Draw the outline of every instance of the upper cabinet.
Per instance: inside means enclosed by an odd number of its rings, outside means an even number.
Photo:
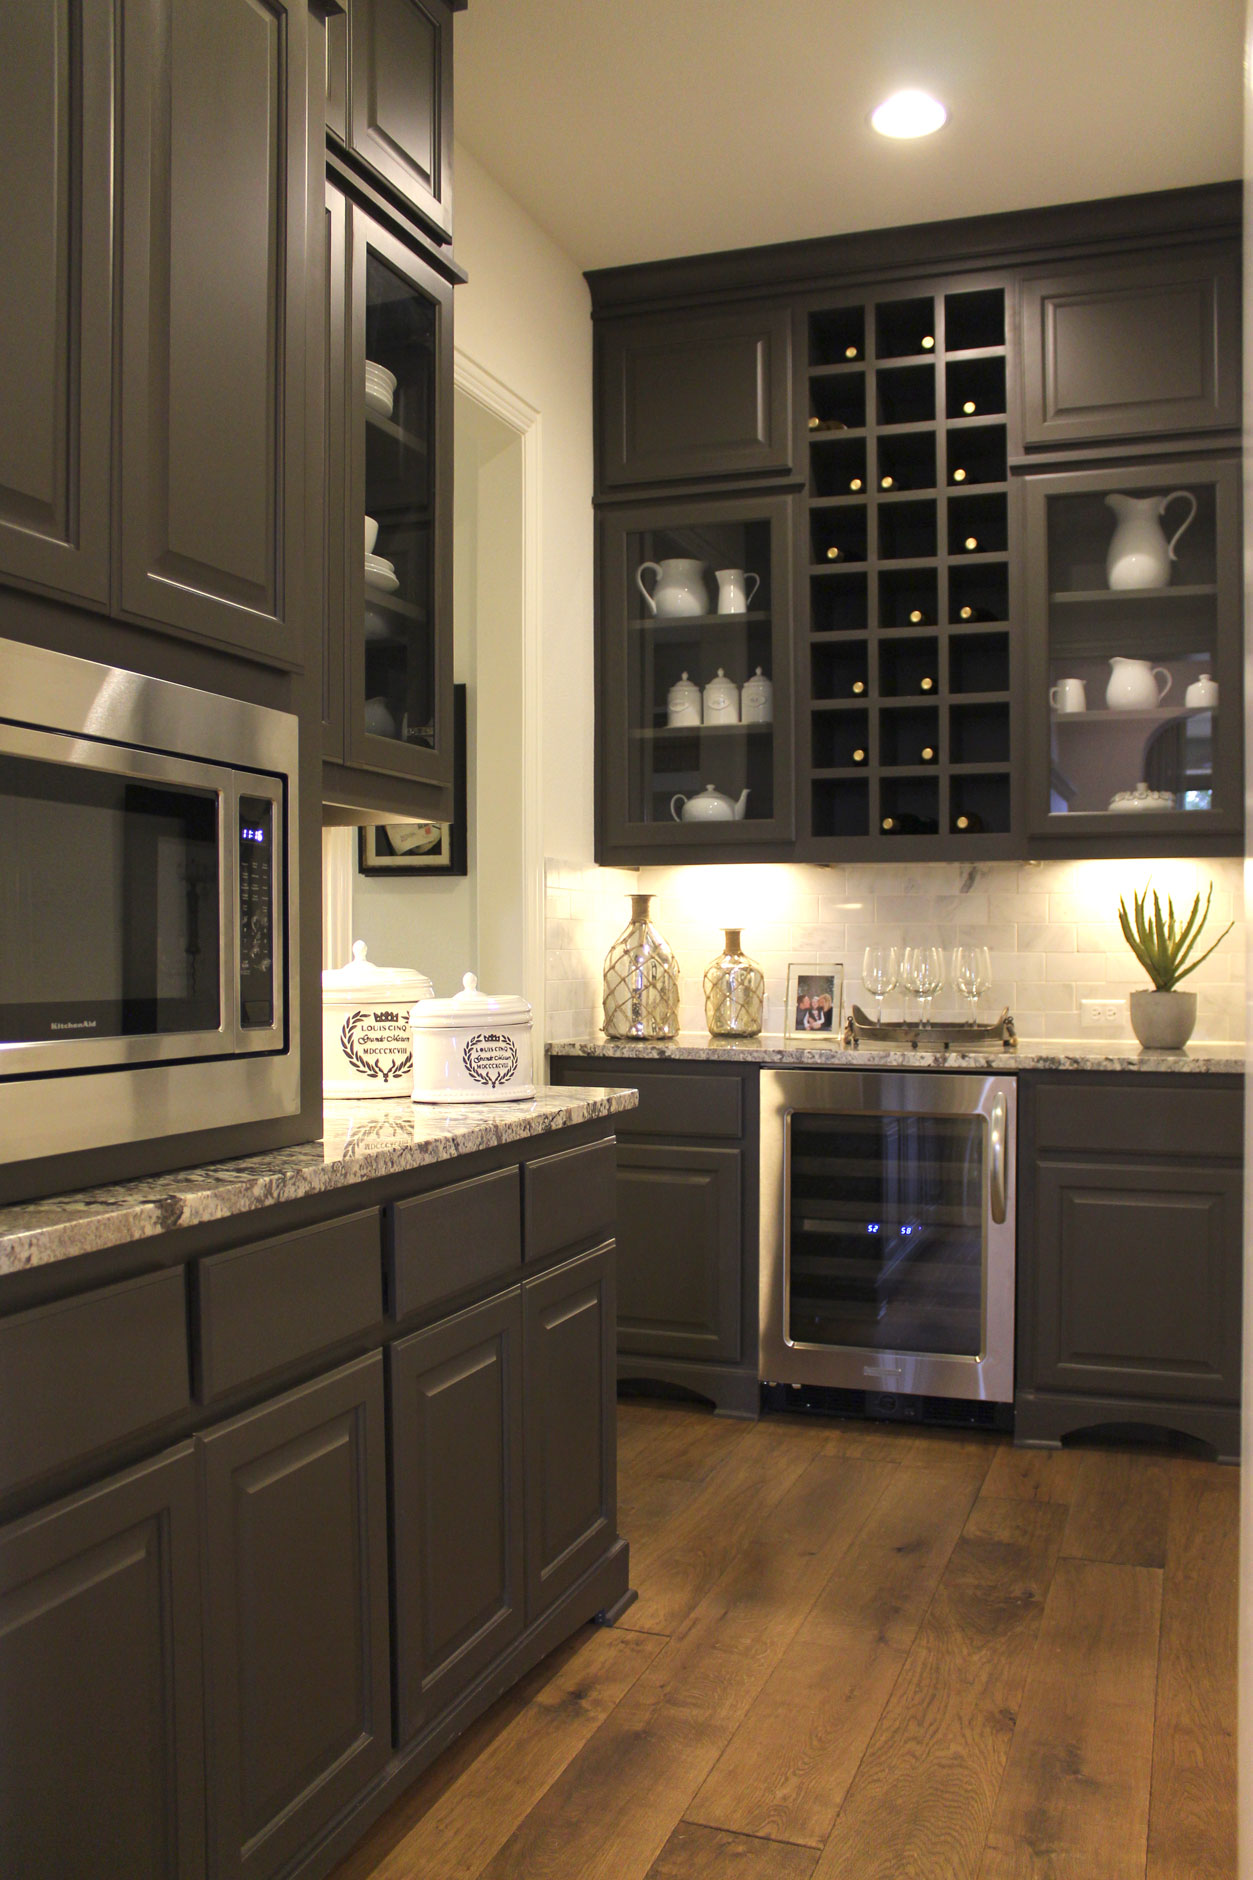
[[[111,8],[82,0],[0,7],[0,157],[8,182],[0,215],[4,261],[0,274],[0,574],[103,605],[109,593],[109,476],[112,322],[111,165],[113,40]]]
[[[790,318],[787,308],[753,307],[726,312],[700,312],[614,322],[597,336],[599,480],[605,490],[688,480],[780,476],[791,467]]]
[[[347,21],[331,21],[328,36],[326,129],[354,162],[418,219],[441,242],[452,237],[452,14],[460,8],[443,0],[351,0]]]
[[[1072,270],[1028,275],[1022,284],[1023,434],[1026,446],[1062,448],[1102,441],[1231,428],[1240,423],[1240,273],[1238,253],[1230,244],[1177,249],[1161,258],[1107,261]]]

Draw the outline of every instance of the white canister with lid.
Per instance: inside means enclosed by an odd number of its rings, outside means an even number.
[[[706,684],[703,695],[703,718],[705,724],[740,723],[740,694],[738,685],[727,677],[723,669],[719,668],[715,677]]]
[[[415,1006],[411,1014],[414,1102],[439,1104],[484,1103],[533,1098],[536,1090],[532,1079],[531,1005],[518,995],[491,997],[478,991],[476,975],[465,974],[462,991],[449,999],[429,999]]]
[[[667,725],[672,726],[699,726],[702,721],[702,695],[700,689],[685,670],[667,692]]]
[[[344,966],[323,971],[323,1094],[329,1098],[392,1098],[409,1096],[412,1088],[411,1012],[416,1002],[431,1000],[434,989],[428,977],[411,968],[381,968],[368,960],[365,942],[354,941],[352,960]]]
[[[770,723],[773,717],[773,688],[771,680],[764,675],[762,667],[758,665],[754,675],[747,680],[742,688],[741,701],[742,719],[744,723]]]

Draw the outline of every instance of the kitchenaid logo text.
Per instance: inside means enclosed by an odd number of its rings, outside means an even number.
[[[69,1031],[95,1029],[99,1021],[93,1017],[74,1021],[51,1021],[50,1030],[55,1031]]]

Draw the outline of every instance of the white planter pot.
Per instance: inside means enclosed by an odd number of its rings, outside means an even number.
[[[374,1099],[408,1097],[412,1089],[411,1012],[415,1002],[431,999],[434,989],[429,980],[417,970],[381,968],[368,961],[365,943],[358,941],[353,946],[353,960],[343,967],[323,972],[323,1093],[326,1098]]]
[[[1197,1014],[1197,994],[1188,992],[1143,989],[1129,994],[1129,1011],[1132,1028],[1143,1049],[1156,1050],[1181,1050],[1187,1043],[1195,1027]]]
[[[531,1006],[519,996],[491,997],[478,992],[475,974],[464,975],[462,992],[451,998],[428,1000],[414,1007],[411,1017],[414,1102],[439,1104],[490,1103],[531,1098],[536,1094],[532,1074]]]

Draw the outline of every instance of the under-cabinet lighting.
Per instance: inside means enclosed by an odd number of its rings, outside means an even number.
[[[946,123],[948,116],[947,108],[930,94],[919,89],[905,89],[890,96],[875,109],[870,120],[872,127],[882,135],[899,139],[912,139],[935,133]]]

